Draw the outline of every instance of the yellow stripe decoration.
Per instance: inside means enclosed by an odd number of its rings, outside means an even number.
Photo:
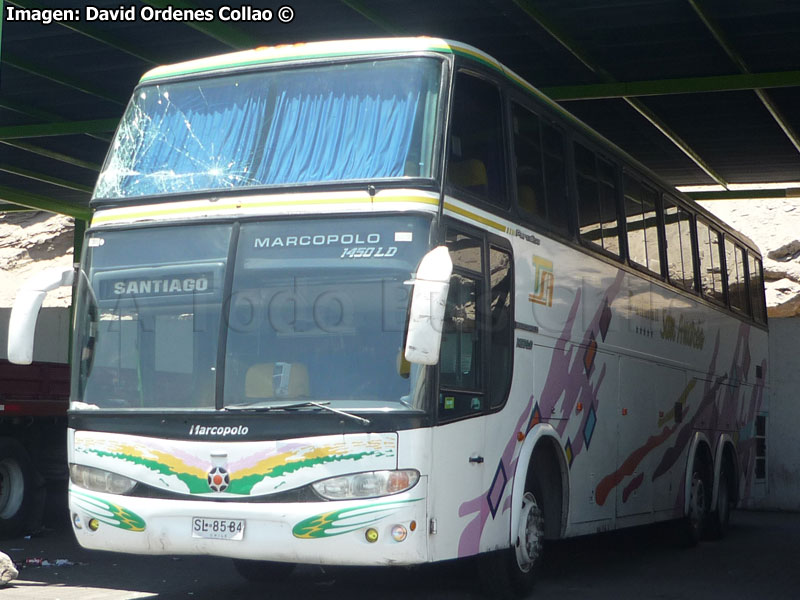
[[[235,213],[267,208],[286,207],[306,207],[338,205],[359,204],[414,203],[438,206],[438,200],[435,196],[415,195],[406,193],[397,195],[393,194],[379,195],[372,197],[368,195],[350,196],[342,196],[327,194],[283,196],[259,200],[241,199],[213,202],[189,203],[171,202],[147,207],[117,208],[97,211],[92,220],[92,225],[108,224],[113,222],[186,216],[199,216],[204,214]]]
[[[482,224],[493,228],[503,233],[507,233],[507,227],[496,221],[479,215],[473,212],[449,202],[445,202],[445,209],[460,215],[471,219]]]

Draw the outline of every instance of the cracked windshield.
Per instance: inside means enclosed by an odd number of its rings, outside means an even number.
[[[95,190],[95,198],[117,199],[192,192],[327,182],[433,177],[434,136],[441,75],[441,59],[416,57],[241,72],[223,76],[141,86],[137,89],[123,118]]]
[[[75,368],[77,372],[74,408],[145,408],[208,409],[227,407],[263,407],[320,402],[339,409],[402,410],[421,408],[425,368],[405,362],[402,350],[410,290],[409,282],[429,244],[430,218],[409,215],[371,217],[250,221],[239,224],[192,225],[93,233],[89,239],[79,286]]]

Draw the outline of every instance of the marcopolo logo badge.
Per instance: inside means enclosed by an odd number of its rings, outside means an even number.
[[[189,436],[218,436],[222,437],[235,436],[246,436],[250,429],[246,426],[241,425],[231,426],[213,426],[191,425],[189,431]]]
[[[230,486],[230,476],[227,468],[227,453],[223,452],[212,452],[211,455],[212,468],[207,472],[207,479],[209,487],[213,492],[223,492]]]
[[[215,466],[208,472],[207,478],[209,487],[213,492],[222,492],[226,490],[230,483],[230,476],[226,468]]]

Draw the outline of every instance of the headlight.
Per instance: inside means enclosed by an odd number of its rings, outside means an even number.
[[[312,484],[313,489],[322,497],[331,500],[339,500],[376,497],[396,494],[413,488],[419,480],[419,472],[415,470],[385,470],[353,474],[326,479]]]
[[[113,494],[124,494],[129,492],[136,486],[136,481],[120,475],[96,468],[75,464],[70,464],[70,479],[74,484],[93,491],[102,492]]]

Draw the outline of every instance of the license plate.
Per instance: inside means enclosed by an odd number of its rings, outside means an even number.
[[[236,540],[242,540],[245,528],[245,520],[235,519],[217,519],[198,517],[192,517],[192,537],[197,538],[215,539]]]

